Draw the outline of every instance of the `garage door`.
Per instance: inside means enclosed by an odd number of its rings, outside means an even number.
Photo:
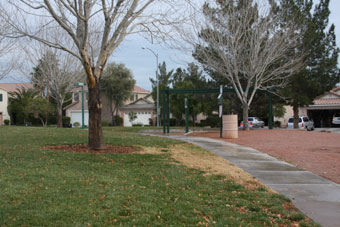
[[[147,112],[143,111],[145,112],[136,112],[136,114],[137,118],[132,123],[129,120],[129,116],[127,112],[124,115],[124,126],[132,126],[132,124],[136,124],[149,125],[149,120],[152,116],[151,112]]]
[[[75,122],[79,122],[81,126],[82,122],[82,113],[80,112],[71,112],[71,123],[74,124]],[[84,123],[87,127],[88,126],[89,116],[88,112],[85,112],[84,115]]]

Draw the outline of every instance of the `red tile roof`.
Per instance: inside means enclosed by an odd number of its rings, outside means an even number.
[[[140,87],[136,85],[134,87],[134,91],[133,89],[134,92],[149,93],[149,91]]]
[[[314,105],[340,105],[340,98],[330,98],[326,99],[315,99],[314,101]]]
[[[19,87],[19,90],[22,86],[23,87],[27,89],[29,88],[33,88],[33,85],[30,83],[0,83],[0,89],[4,90],[8,92],[12,92],[17,90]]]

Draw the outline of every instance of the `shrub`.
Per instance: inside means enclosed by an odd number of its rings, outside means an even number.
[[[136,123],[136,124],[131,125],[134,127],[140,127],[144,125],[140,123]]]
[[[279,121],[275,121],[274,123],[274,127],[279,127],[280,129],[281,125],[281,122]]]
[[[75,127],[80,127],[80,123],[78,122],[74,122],[73,125]]]
[[[109,126],[109,122],[104,120],[102,122],[102,126],[105,126],[103,127]]]
[[[4,122],[5,125],[9,125],[10,121],[11,120],[5,119]]]
[[[220,119],[218,115],[210,115],[212,116],[208,116],[206,120],[201,120],[201,122],[200,122],[202,127],[209,126],[213,128],[219,127],[220,121]]]
[[[171,118],[170,121],[170,126],[176,126],[176,119],[175,118]]]
[[[70,123],[70,117],[64,116],[63,115],[62,120],[63,125],[69,125]]]
[[[153,122],[152,118],[149,118],[149,125],[152,126],[153,126]]]
[[[114,117],[114,121],[116,126],[122,126],[123,124],[123,120],[119,115],[115,115]]]

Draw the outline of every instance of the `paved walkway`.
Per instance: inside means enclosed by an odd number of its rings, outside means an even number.
[[[294,205],[304,213],[316,222],[326,227],[336,227],[340,226],[340,185],[307,171],[302,170],[290,164],[258,151],[254,149],[242,146],[208,138],[194,137],[190,137],[175,135],[168,135],[167,137],[184,141],[198,146],[217,154],[246,171],[274,190],[291,199]]]

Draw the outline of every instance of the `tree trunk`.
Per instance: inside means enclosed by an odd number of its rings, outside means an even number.
[[[89,110],[89,129],[88,144],[89,148],[97,150],[105,149],[104,137],[103,136],[101,117],[102,105],[101,99],[100,86],[99,79],[98,79],[93,87],[89,86],[88,85],[89,98],[88,102]]]
[[[61,128],[63,127],[62,116],[62,106],[59,102],[57,105],[57,128]]]
[[[293,105],[294,122],[294,128],[298,128],[299,118],[299,107],[295,105]]]
[[[248,119],[248,114],[249,108],[247,102],[246,102],[242,104],[243,110],[243,130],[249,130]]]

